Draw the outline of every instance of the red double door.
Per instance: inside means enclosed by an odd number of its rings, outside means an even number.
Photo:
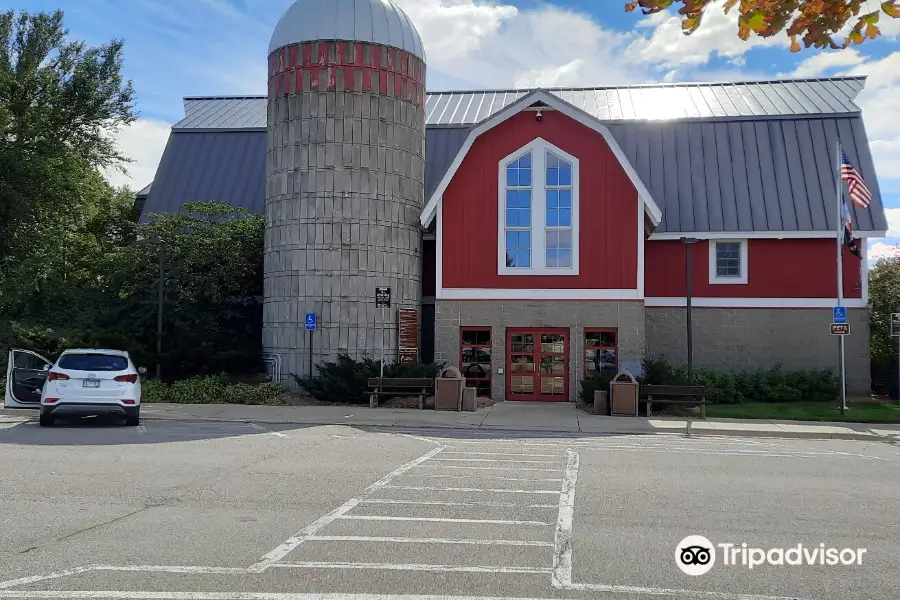
[[[563,402],[569,401],[569,330],[565,328],[509,328],[506,333],[506,353],[507,357],[506,394],[507,400],[521,400]]]

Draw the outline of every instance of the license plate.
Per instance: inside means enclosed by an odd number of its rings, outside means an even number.
[[[83,387],[88,388],[99,388],[100,386],[100,380],[98,379],[85,379],[83,383]]]

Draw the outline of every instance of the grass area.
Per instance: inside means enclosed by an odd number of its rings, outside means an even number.
[[[848,409],[842,416],[839,406],[828,403],[748,403],[728,405],[709,405],[706,409],[708,418],[778,419],[785,420],[820,421],[837,421],[867,423],[900,423],[900,406],[888,404],[866,403],[848,403]]]

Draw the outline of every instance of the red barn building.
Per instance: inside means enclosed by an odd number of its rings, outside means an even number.
[[[866,209],[849,203],[854,232],[864,256],[869,238],[885,236],[887,225],[860,110],[853,100],[864,87],[864,78],[532,90],[445,92],[427,95],[422,261],[421,358],[459,364],[471,383],[497,400],[573,401],[581,379],[593,369],[640,371],[642,359],[663,357],[676,364],[686,362],[686,238],[691,238],[694,366],[738,370],[782,365],[786,368],[837,368],[838,344],[828,331],[836,295],[837,213],[835,151],[837,140],[875,195]],[[185,119],[175,125],[143,212],[176,211],[186,201],[225,200],[256,212],[264,212],[266,97],[185,98]],[[868,393],[869,377],[866,263],[844,248],[843,291],[852,332],[846,342],[849,392]]]

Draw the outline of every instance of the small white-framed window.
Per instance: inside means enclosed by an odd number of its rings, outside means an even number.
[[[748,280],[748,256],[746,239],[709,240],[709,284],[746,284]]]
[[[517,274],[578,275],[578,159],[538,137],[532,142],[501,160],[499,166],[498,274]]]

